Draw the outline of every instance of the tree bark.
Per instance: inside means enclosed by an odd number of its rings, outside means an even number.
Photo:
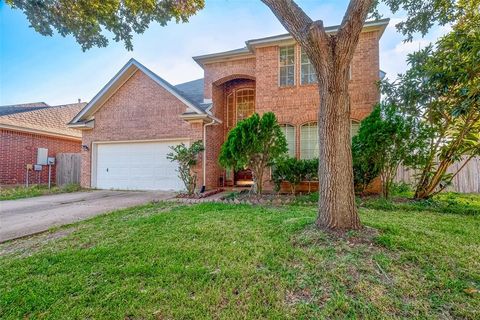
[[[317,75],[320,95],[318,121],[319,147],[319,196],[317,226],[330,229],[359,229],[361,225],[355,204],[351,150],[350,125],[350,104],[348,90],[348,76],[350,63],[371,4],[373,0],[351,0],[338,31],[335,35],[328,35],[321,20],[313,22],[293,0],[262,0],[272,11],[282,24],[292,35],[306,53],[315,69]]]
[[[319,213],[316,223],[318,227],[333,229],[358,229],[362,226],[355,205],[350,130],[350,109],[348,89],[348,71],[341,74],[330,71],[320,83],[320,108],[318,118],[319,142]]]

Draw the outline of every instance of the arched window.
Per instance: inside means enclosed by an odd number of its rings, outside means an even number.
[[[319,155],[318,132],[317,122],[310,122],[301,126],[300,149],[300,159],[308,159],[317,158]]]
[[[251,116],[255,111],[255,89],[241,89],[236,91],[236,96],[237,118],[237,122],[238,122]]]
[[[295,157],[296,148],[295,137],[295,127],[291,125],[287,124],[280,124],[280,126],[286,138],[288,150],[288,155],[291,157]]]

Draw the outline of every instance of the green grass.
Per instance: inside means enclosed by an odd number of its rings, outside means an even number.
[[[48,190],[48,186],[42,185],[35,185],[28,187],[12,187],[0,188],[0,201],[5,200],[10,200],[40,196],[50,194],[66,193],[80,191],[81,187],[77,184],[68,184],[62,187],[58,187],[54,186],[49,189]]]
[[[408,198],[393,195],[392,200],[385,200],[381,198],[373,198],[359,199],[361,207],[383,210],[390,210],[405,211],[409,212],[414,211],[428,211],[442,213],[447,213],[467,215],[480,215],[480,196],[473,194],[467,194],[451,193],[452,192],[440,194],[431,199],[415,201]]]
[[[417,211],[419,212],[426,211],[441,213],[448,213],[466,215],[480,215],[480,196],[477,194],[465,194],[449,192],[439,194],[431,199],[418,201],[412,200],[413,193],[409,192],[400,192],[393,195],[390,200],[386,200],[378,196],[366,197],[361,197],[357,198],[357,204],[364,208],[392,211],[408,211],[406,212]],[[318,193],[313,193],[296,197],[296,203],[300,205],[316,203],[318,200]]]
[[[262,207],[245,205],[203,204],[188,206],[160,203],[119,211],[33,237],[0,245],[0,297],[0,319],[34,318],[39,319],[268,319],[423,318],[451,318],[480,319],[480,295],[474,291],[480,288],[480,216],[418,211],[361,209],[361,219],[368,229],[360,232],[350,232],[343,238],[334,237],[312,227],[317,211],[311,206]]]

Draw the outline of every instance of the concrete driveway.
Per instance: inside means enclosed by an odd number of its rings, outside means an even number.
[[[96,191],[70,193],[54,195],[49,195],[24,199],[4,201],[0,201],[0,242],[44,231],[53,226],[58,226],[71,223],[91,217],[117,209],[129,207],[146,203],[153,200],[164,200],[174,196],[174,192],[154,191],[148,192],[126,191],[94,190]]]

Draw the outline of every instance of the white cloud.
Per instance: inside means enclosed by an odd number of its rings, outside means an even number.
[[[396,31],[395,25],[405,19],[401,17],[396,17],[391,19],[380,42],[380,68],[387,73],[387,77],[390,79],[394,79],[397,74],[405,72],[408,67],[406,60],[408,55],[409,54],[424,48],[430,44],[435,42],[438,38],[446,34],[451,30],[451,26],[448,25],[439,27],[434,27],[423,39],[419,36],[415,37],[413,41],[409,42],[403,42],[404,37]]]

